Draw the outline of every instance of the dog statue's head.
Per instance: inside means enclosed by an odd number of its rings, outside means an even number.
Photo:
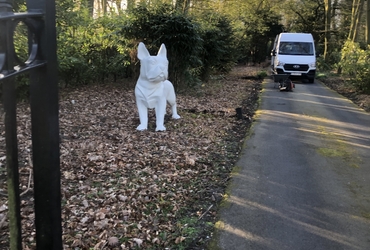
[[[164,44],[162,44],[156,56],[151,56],[149,52],[145,46],[141,41],[138,47],[138,58],[140,61],[141,66],[140,67],[140,79],[145,81],[149,81],[155,83],[161,82],[167,80],[168,76],[168,66],[167,53],[166,48]]]

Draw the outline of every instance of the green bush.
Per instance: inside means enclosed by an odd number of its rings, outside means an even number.
[[[174,84],[175,88],[179,88],[182,83],[187,83],[187,86],[194,84],[197,80],[195,75],[196,71],[192,70],[201,64],[198,55],[201,48],[201,39],[199,35],[197,24],[183,14],[177,12],[171,5],[164,4],[150,9],[146,5],[141,5],[131,10],[128,17],[120,28],[118,34],[131,40],[132,49],[131,56],[131,62],[138,66],[136,62],[136,51],[138,42],[143,41],[148,49],[153,54],[157,52],[161,44],[164,43],[167,49],[167,55],[169,62],[169,79]]]
[[[268,76],[267,72],[263,70],[264,71],[260,71],[257,73],[257,77],[260,79],[266,78]]]
[[[283,25],[281,25],[279,21],[283,18],[278,14],[277,14],[272,10],[270,6],[266,6],[252,10],[254,13],[249,13],[242,17],[240,21],[242,24],[239,33],[241,32],[237,41],[238,45],[239,57],[237,61],[247,63],[260,64],[265,62],[272,48],[271,42],[275,39],[276,35],[280,33],[283,29]]]
[[[355,87],[358,91],[363,92],[370,93],[370,45],[365,50],[361,48],[359,44],[351,41],[347,41],[344,45],[342,50],[342,54],[340,64],[343,74],[349,76],[350,80]]]
[[[122,16],[114,15],[100,17],[94,20],[90,15],[88,9],[84,8],[77,10],[73,9],[74,3],[66,1],[59,4],[57,9],[58,53],[60,79],[66,85],[87,84],[93,82],[104,83],[106,79],[110,80],[128,76],[128,68],[130,64],[130,59],[126,44],[126,40],[116,34],[115,32],[122,21]]]
[[[202,66],[200,70],[200,74],[201,80],[207,82],[209,79],[210,75],[217,72],[218,73],[224,74],[229,72],[235,64],[236,58],[236,52],[234,44],[234,33],[230,21],[225,17],[221,15],[216,15],[213,13],[211,14],[206,14],[202,17],[204,21],[199,21],[202,23],[201,28],[202,46],[202,50],[200,56],[202,62]]]
[[[172,5],[162,4],[149,7],[143,4],[119,14],[113,14],[93,19],[86,8],[75,8],[75,3],[71,0],[67,0],[58,3],[57,14],[58,53],[60,78],[65,85],[87,84],[91,82],[103,82],[107,79],[114,80],[118,78],[129,77],[137,78],[139,73],[139,65],[137,57],[137,46],[139,42],[144,42],[151,54],[156,53],[163,42],[166,46],[169,63],[169,79],[177,89],[191,87],[198,84],[202,81],[207,81],[210,75],[216,72],[224,74],[231,70],[235,62],[235,38],[231,23],[227,18],[220,14],[215,13],[203,15],[201,19],[195,19],[177,11]]]

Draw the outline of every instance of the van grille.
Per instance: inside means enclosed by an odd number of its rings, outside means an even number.
[[[309,68],[310,67],[306,64],[285,64],[284,67],[285,70],[290,71],[307,71]]]

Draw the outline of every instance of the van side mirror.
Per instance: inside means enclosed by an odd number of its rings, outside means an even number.
[[[276,50],[272,50],[271,52],[271,56],[276,56]]]

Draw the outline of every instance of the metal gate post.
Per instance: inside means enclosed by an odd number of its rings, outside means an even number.
[[[30,72],[30,94],[31,110],[34,174],[36,239],[37,249],[48,250],[52,250],[62,249],[61,207],[60,178],[59,139],[58,95],[56,41],[55,16],[55,1],[49,0],[27,0],[27,9],[32,12],[34,10],[44,12],[44,26],[41,30],[40,39],[40,47],[39,56],[36,60],[47,61],[46,66],[37,68]]]
[[[8,177],[8,183],[9,202],[14,194],[15,208],[9,208],[10,220],[10,225],[17,225],[18,231],[11,234],[11,250],[22,249],[21,240],[19,208],[18,157],[16,126],[16,105],[14,76],[28,71],[30,80],[30,96],[32,131],[32,143],[33,161],[36,244],[37,250],[59,250],[63,248],[62,240],[61,211],[59,141],[58,95],[55,14],[55,0],[27,0],[27,6],[28,12],[22,13],[13,13],[12,9],[11,0],[0,0],[0,83],[3,88],[6,134],[7,161]],[[26,62],[22,62],[15,53],[13,37],[15,28],[20,21],[28,26],[29,57]]]
[[[10,240],[10,249],[22,249],[21,240],[21,227],[20,204],[19,179],[18,164],[18,151],[17,132],[16,109],[16,97],[15,84],[13,79],[6,79],[3,84],[3,93],[6,93],[3,98],[5,117],[5,126],[6,148],[7,183],[8,189],[8,200]]]
[[[30,10],[34,9],[42,11],[45,15],[44,29],[42,30],[40,42],[40,59],[44,60],[48,63],[43,67],[38,68],[30,73],[30,81],[32,134],[34,172],[35,206],[36,241],[37,249],[48,250],[62,249],[61,207],[60,178],[59,140],[58,95],[56,43],[55,18],[55,2],[48,0],[27,0],[27,8]]]
[[[5,124],[6,152],[7,183],[8,191],[9,228],[10,240],[10,249],[22,249],[21,234],[20,198],[19,186],[18,157],[17,125],[16,116],[16,95],[14,78],[9,78],[2,81],[3,98],[5,118],[4,122]],[[11,20],[5,20],[4,22],[0,22],[0,73],[5,72],[10,73],[13,71],[14,57],[12,47],[13,42],[12,25]],[[4,0],[0,0],[0,15],[2,16],[12,13],[12,5],[8,2]],[[7,53],[10,56],[6,56]]]

